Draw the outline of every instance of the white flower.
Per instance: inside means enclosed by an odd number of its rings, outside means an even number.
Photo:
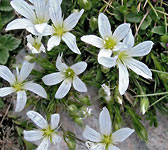
[[[112,35],[111,27],[110,23],[107,17],[102,13],[100,13],[98,18],[98,22],[99,32],[102,38],[98,37],[94,35],[88,35],[81,37],[81,40],[87,43],[97,47],[98,48],[100,48],[100,51],[98,55],[98,62],[100,63],[99,59],[103,56],[110,57],[112,55],[113,51],[117,50],[121,45],[121,42],[120,42],[128,33],[130,29],[130,24],[126,23],[124,23],[117,27],[117,28]]]
[[[93,129],[88,126],[86,126],[85,131],[84,129],[83,135],[88,141],[86,142],[86,146],[87,146],[89,150],[120,150],[119,148],[114,145],[120,142],[122,142],[130,136],[134,131],[133,129],[127,128],[123,128],[113,133],[112,132],[112,125],[110,115],[108,109],[105,107],[104,107],[99,116],[100,133],[99,133]]]
[[[85,62],[79,62],[75,64],[70,67],[68,66],[64,63],[62,63],[62,54],[61,56],[59,55],[56,62],[56,67],[59,71],[60,72],[52,73],[50,74],[45,76],[42,78],[43,82],[47,85],[55,85],[61,82],[63,82],[62,83],[58,89],[55,95],[55,98],[60,99],[67,95],[70,89],[72,84],[75,89],[80,92],[87,92],[87,88],[85,84],[79,79],[78,75],[85,71],[86,67],[87,67],[87,63]]]
[[[106,96],[105,97],[106,100],[109,101],[111,100],[111,96],[110,87],[105,84],[101,85],[102,88],[103,89]]]
[[[49,125],[45,119],[38,113],[34,111],[28,111],[27,114],[28,117],[35,123],[38,128],[39,129],[27,131],[24,130],[23,135],[24,133],[24,139],[30,142],[35,142],[39,141],[40,143],[37,149],[35,150],[50,150],[50,146],[54,145],[58,145],[61,141],[63,139],[59,136],[57,131],[59,127],[58,127],[60,119],[60,115],[58,114],[52,114],[51,117],[51,124]]]
[[[114,57],[104,57],[100,58],[100,63],[106,67],[112,67],[116,65],[119,69],[119,91],[121,95],[123,95],[127,89],[129,84],[129,76],[127,68],[131,69],[133,71],[139,75],[143,77],[148,79],[152,79],[152,73],[148,67],[143,63],[137,60],[132,58],[133,57],[141,57],[147,55],[151,50],[153,46],[153,42],[151,41],[146,41],[134,46],[134,38],[132,34],[132,31],[130,30],[129,34],[125,37],[123,42],[123,46],[120,50],[115,52],[114,55]]]
[[[45,52],[45,48],[43,44],[41,42],[42,36],[38,36],[34,38],[33,38],[31,34],[27,36],[27,40],[28,44],[27,42],[27,47],[30,49],[33,54],[44,52]]]
[[[27,77],[28,77],[32,70],[34,66],[34,64],[29,63],[26,61],[24,61],[20,71],[20,73],[18,68],[16,68],[16,75],[12,74],[12,72],[5,66],[0,66],[0,77],[9,82],[10,83],[10,87],[8,87],[0,88],[0,97],[3,97],[8,95],[14,92],[18,93],[17,94],[17,101],[15,111],[18,112],[22,111],[25,106],[27,101],[27,97],[26,92],[28,90],[44,98],[47,98],[47,94],[43,87],[40,85],[31,81],[27,82],[25,81]]]
[[[50,2],[50,16],[53,23],[52,28],[52,35],[48,42],[47,47],[48,45],[48,50],[50,51],[54,46],[58,46],[60,44],[61,40],[62,39],[66,44],[74,53],[81,54],[80,51],[77,46],[76,41],[76,37],[68,31],[74,30],[73,29],[76,25],[78,22],[84,11],[83,9],[79,12],[75,12],[73,13],[67,18],[63,21],[62,12],[60,5],[56,4],[59,2],[53,0],[51,1]]]
[[[11,2],[11,6],[20,14],[26,18],[21,18],[13,20],[13,21],[8,24],[6,30],[9,31],[7,30],[25,29],[34,35],[39,35],[46,36],[51,34],[51,32],[52,28],[47,24],[50,18],[49,15],[49,6],[48,1],[44,0],[37,0],[33,1],[33,5],[28,4],[26,1],[22,0],[12,0]]]

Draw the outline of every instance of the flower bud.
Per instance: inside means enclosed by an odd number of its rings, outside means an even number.
[[[140,105],[141,111],[143,115],[145,114],[149,107],[149,102],[148,98],[142,98],[141,101]]]
[[[92,16],[89,23],[90,25],[90,29],[91,27],[92,31],[96,30],[98,26],[97,23],[98,25],[98,19],[96,17]]]
[[[68,109],[70,112],[77,112],[77,107],[76,106],[72,104],[72,105],[69,106]]]
[[[108,73],[110,70],[111,69],[103,66],[101,66],[101,71],[104,73]]]
[[[80,7],[85,9],[86,10],[90,10],[92,8],[92,4],[90,0],[78,0],[78,3]]]

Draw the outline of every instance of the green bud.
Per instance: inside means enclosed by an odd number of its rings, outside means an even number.
[[[89,23],[90,27],[92,31],[96,30],[98,27],[98,19],[96,17],[92,16]]]
[[[149,107],[149,102],[148,98],[142,98],[140,104],[141,111],[143,115],[145,114]]]
[[[74,122],[78,124],[80,126],[84,125],[83,124],[83,120],[82,119],[77,117],[77,118],[74,119]]]
[[[73,140],[69,140],[67,143],[69,150],[75,150],[76,148],[76,142]]]
[[[90,104],[90,101],[88,96],[84,96],[84,97],[79,98],[79,101],[83,102],[82,103],[87,105]]]
[[[92,8],[92,4],[90,0],[78,0],[78,3],[80,7],[85,9],[86,10],[90,10]]]
[[[72,104],[72,105],[69,106],[68,109],[70,112],[77,112],[78,111],[76,106]]]
[[[101,66],[101,71],[104,73],[108,73],[110,70],[111,69],[103,66]]]

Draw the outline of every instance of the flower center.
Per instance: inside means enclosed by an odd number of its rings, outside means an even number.
[[[65,32],[63,26],[59,26],[55,27],[54,25],[54,32],[55,30],[54,35],[57,35],[62,36]]]
[[[65,77],[67,78],[71,78],[72,79],[74,77],[75,73],[73,70],[74,69],[69,68],[64,71],[65,73]]]
[[[23,84],[21,83],[16,82],[12,87],[17,90],[16,91],[16,92],[21,91],[23,86]]]
[[[102,144],[103,142],[106,146],[106,150],[109,146],[109,145],[113,143],[112,140],[112,135],[108,135],[107,137],[107,135],[103,135]]]
[[[45,129],[42,129],[43,135],[45,137],[47,137],[51,142],[52,140],[52,134],[56,131],[52,129],[51,126],[47,126],[49,127]]]
[[[39,43],[36,41],[34,41],[33,46],[36,50],[39,50],[41,46],[41,43]]]
[[[114,38],[110,37],[106,37],[108,38],[105,38],[104,42],[104,46],[106,49],[110,49],[111,50],[116,46],[117,42]]]

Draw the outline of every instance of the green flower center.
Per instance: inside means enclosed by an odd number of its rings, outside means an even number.
[[[112,135],[106,136],[108,135],[103,135],[102,144],[103,142],[106,146],[106,149],[108,149],[109,145],[113,143],[112,140]]]
[[[23,85],[24,84],[16,82],[12,87],[16,90],[16,92],[23,90],[23,87],[22,89]]]
[[[37,50],[39,50],[41,46],[41,43],[39,43],[35,41],[33,44],[33,47]]]
[[[54,32],[55,30],[54,35],[57,35],[62,36],[65,32],[64,28],[62,27],[64,26],[60,26],[56,27],[54,25]]]
[[[42,129],[43,135],[45,137],[47,137],[51,142],[52,140],[52,134],[56,131],[50,127],[52,126],[48,126],[48,128],[44,129]]]
[[[73,79],[73,78],[75,74],[76,73],[72,70],[74,69],[69,68],[64,71],[65,75],[66,78],[70,78]]]
[[[117,44],[117,42],[114,38],[110,37],[109,37],[105,39],[104,42],[104,46],[106,49],[110,49],[110,50],[114,49],[114,48]]]
[[[44,19],[40,18],[36,18],[36,21],[35,19],[34,24],[41,24],[46,22]]]

